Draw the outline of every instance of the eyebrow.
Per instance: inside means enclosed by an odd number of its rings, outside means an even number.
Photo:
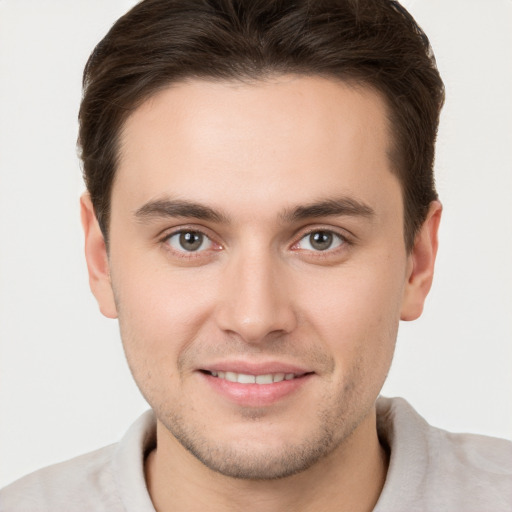
[[[350,197],[342,197],[340,198],[323,200],[306,205],[293,208],[284,212],[280,217],[286,222],[294,222],[310,218],[314,218],[334,216],[349,216],[370,218],[375,215],[374,209],[362,202]]]
[[[160,219],[172,217],[194,218],[219,223],[229,223],[228,218],[220,212],[210,207],[201,204],[183,200],[162,199],[149,202],[145,204],[135,212],[135,216],[141,220],[145,220]]]
[[[177,217],[190,218],[228,224],[230,221],[227,215],[208,206],[186,200],[168,199],[161,199],[148,202],[135,211],[135,217],[143,221],[157,219],[173,218]],[[369,205],[350,197],[341,197],[341,198],[321,200],[310,204],[284,210],[280,215],[281,220],[286,223],[291,223],[312,218],[335,216],[350,216],[371,218],[376,213]]]

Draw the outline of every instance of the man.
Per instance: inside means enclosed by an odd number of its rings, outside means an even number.
[[[104,315],[119,320],[126,355],[135,380],[153,410],[133,425],[120,444],[36,473],[8,487],[0,494],[2,510],[381,510],[509,510],[511,502],[511,446],[505,441],[449,434],[428,426],[404,401],[377,399],[391,362],[399,321],[418,318],[432,281],[441,209],[433,183],[434,140],[444,91],[426,37],[400,5],[390,2],[309,2],[231,1],[209,2],[145,0],[119,21],[91,55],[84,76],[85,91],[80,114],[80,143],[88,193],[82,199],[82,215],[91,288]]]

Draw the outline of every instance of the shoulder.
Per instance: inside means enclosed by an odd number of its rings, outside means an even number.
[[[0,512],[151,512],[155,512],[145,484],[144,473],[144,457],[155,446],[155,417],[150,410],[139,418],[129,429],[120,442],[70,460],[44,468],[28,475],[0,490]]]
[[[112,476],[111,461],[117,445],[112,445],[70,460],[41,469],[22,478],[9,485],[0,491],[0,512],[37,512],[51,510],[57,512],[66,510],[81,511],[92,511],[115,510],[119,509],[119,503]]]
[[[437,501],[448,502],[453,495],[468,510],[479,510],[508,511],[512,510],[512,442],[501,439],[472,434],[452,433],[438,428],[430,427],[428,438],[430,461],[428,465],[428,479],[431,488],[438,487]]]
[[[453,467],[457,465],[461,468],[465,468],[465,473],[470,474],[474,471],[480,479],[485,475],[489,475],[493,480],[500,475],[512,477],[512,442],[502,439],[472,434],[456,434],[432,427],[431,435],[437,449],[437,455],[444,460],[447,467]]]
[[[417,510],[456,511],[464,510],[468,512],[485,510],[502,511],[512,511],[512,441],[471,434],[455,434],[431,426],[403,399],[388,399],[380,398],[378,403],[379,433],[390,448],[390,463],[387,480],[383,491],[382,500],[393,504],[393,511],[412,509]],[[375,509],[384,511],[388,507]]]

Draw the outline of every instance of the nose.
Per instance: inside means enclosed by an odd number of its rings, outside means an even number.
[[[221,299],[218,303],[216,314],[218,326],[224,331],[236,334],[247,343],[256,344],[266,341],[271,337],[276,337],[293,331],[297,324],[297,319],[294,311],[292,298],[288,292],[286,273],[276,257],[262,252],[258,254],[241,254],[227,265],[220,284],[221,289],[219,295]]]

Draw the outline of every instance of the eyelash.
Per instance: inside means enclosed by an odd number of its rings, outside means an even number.
[[[306,252],[317,258],[327,258],[339,252],[347,249],[355,243],[346,235],[330,228],[315,227],[301,233],[291,245],[291,249],[298,252]],[[203,236],[209,243],[216,246],[213,250],[216,252],[223,249],[223,245],[215,241],[213,237],[206,233],[203,229],[192,227],[183,227],[166,234],[161,238],[160,242],[164,244],[168,250],[177,256],[186,260],[191,260],[203,257],[208,252],[208,248],[191,251],[177,249],[171,246],[170,241],[173,237],[188,233],[193,233]],[[315,233],[323,233],[331,235],[339,240],[339,244],[333,248],[329,247],[324,250],[316,250],[302,249],[295,247],[303,240]]]
[[[339,245],[333,248],[329,247],[324,250],[311,250],[305,249],[309,252],[313,253],[317,256],[327,257],[329,255],[336,253],[340,250],[346,249],[349,246],[354,244],[347,236],[340,233],[332,229],[328,228],[315,227],[305,232],[301,233],[300,237],[297,240],[292,246],[292,250],[296,246],[302,241],[308,238],[313,234],[318,233],[322,233],[326,234],[331,235],[339,240]]]
[[[172,254],[186,260],[192,260],[198,258],[204,257],[207,250],[203,249],[194,251],[188,251],[183,248],[181,250],[171,247],[170,241],[173,237],[188,233],[192,233],[200,235],[204,238],[201,245],[204,245],[205,240],[209,242],[210,245],[216,245],[214,251],[218,251],[222,249],[222,245],[214,241],[213,237],[208,234],[202,229],[191,227],[183,227],[166,234],[161,238],[160,242],[164,244],[168,251],[172,252]]]

